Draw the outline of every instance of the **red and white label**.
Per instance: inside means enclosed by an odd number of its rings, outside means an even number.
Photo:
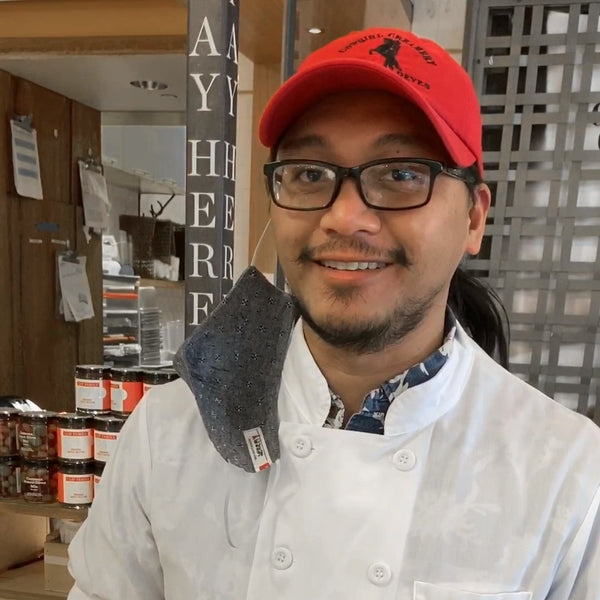
[[[102,379],[91,380],[75,378],[76,409],[103,411],[107,411],[111,409],[110,390],[110,381]]]
[[[58,501],[62,503],[76,505],[92,503],[94,489],[93,474],[67,474],[58,472]]]
[[[89,428],[83,429],[68,429],[59,427],[57,431],[57,454],[59,458],[84,460],[93,458],[94,454],[94,444],[93,429]]]
[[[94,433],[94,459],[101,462],[107,462],[110,457],[114,452],[119,435],[119,432],[106,432],[95,430]]]
[[[111,381],[111,410],[119,413],[128,414],[132,412],[141,399],[143,392],[143,385],[141,381],[137,382],[127,382]]]

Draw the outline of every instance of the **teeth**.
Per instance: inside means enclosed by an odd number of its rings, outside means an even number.
[[[356,270],[372,270],[382,268],[386,265],[384,263],[370,262],[352,262],[330,261],[323,261],[322,264],[327,267],[339,270],[353,271]]]

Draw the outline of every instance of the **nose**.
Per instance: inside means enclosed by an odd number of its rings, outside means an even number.
[[[352,178],[348,177],[344,179],[340,187],[339,192],[333,203],[323,214],[320,224],[322,229],[327,232],[333,232],[343,235],[352,235],[361,231],[373,234],[377,233],[381,227],[380,216],[376,210],[369,207],[362,200],[358,187],[358,183]]]

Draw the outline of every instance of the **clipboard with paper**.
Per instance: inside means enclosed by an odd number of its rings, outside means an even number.
[[[66,321],[80,321],[94,317],[94,311],[91,293],[86,271],[86,256],[78,256],[75,252],[68,251],[57,254],[57,268],[59,288],[61,295],[60,307]]]

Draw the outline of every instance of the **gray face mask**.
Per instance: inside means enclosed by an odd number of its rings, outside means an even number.
[[[212,443],[225,460],[249,472],[257,471],[256,462],[252,458],[245,432],[260,428],[272,463],[280,457],[278,437],[279,421],[277,403],[282,371],[293,326],[298,316],[292,298],[268,282],[256,268],[250,266],[240,277],[231,291],[183,344],[177,353],[174,362],[175,369],[187,383],[194,394],[205,426]]]

